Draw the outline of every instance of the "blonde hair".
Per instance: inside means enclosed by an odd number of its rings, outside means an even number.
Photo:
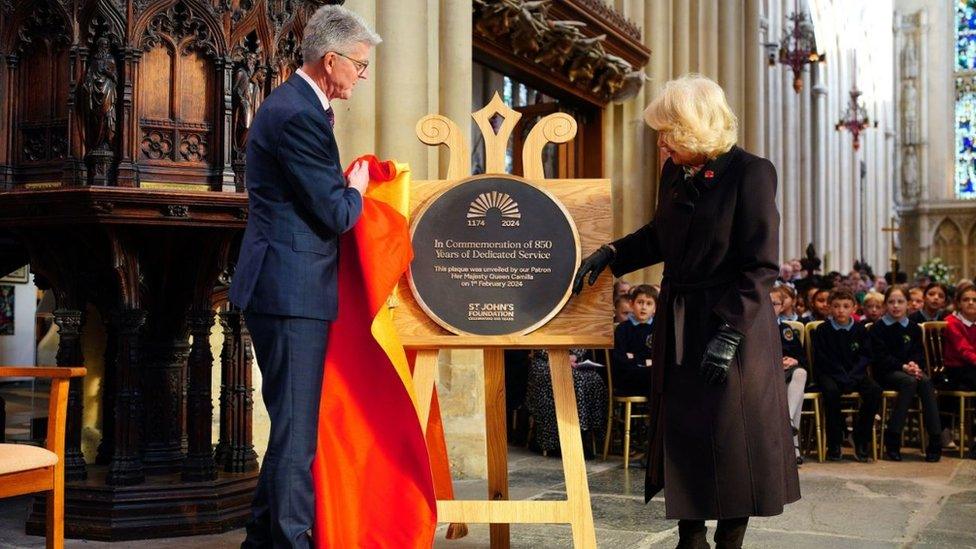
[[[875,302],[881,305],[883,305],[885,301],[884,297],[881,293],[874,290],[871,290],[865,294],[862,301],[862,306],[870,302]]]
[[[643,112],[647,125],[661,133],[662,142],[673,150],[704,155],[710,160],[730,150],[737,141],[738,120],[729,106],[723,89],[711,79],[698,74],[688,74],[677,79],[666,82],[658,94]]]

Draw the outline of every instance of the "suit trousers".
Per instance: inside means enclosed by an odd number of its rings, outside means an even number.
[[[312,528],[314,517],[314,497],[311,468],[316,449],[319,407],[330,322],[322,320],[261,314],[245,310],[245,320],[251,335],[259,368],[263,376],[261,391],[271,422],[269,445],[264,457],[252,506],[252,516],[247,525],[247,536],[241,548],[310,548],[310,539],[306,533]]]
[[[866,444],[871,442],[871,431],[873,427],[875,415],[880,405],[882,389],[871,377],[865,376],[849,384],[840,384],[832,377],[824,375],[818,378],[825,409],[827,444],[829,448],[839,448],[843,441],[845,426],[841,403],[841,395],[856,391],[861,395],[861,404],[855,419],[853,436],[855,444]]]

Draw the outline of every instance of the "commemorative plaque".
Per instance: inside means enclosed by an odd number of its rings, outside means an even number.
[[[495,174],[469,178],[434,197],[415,217],[411,231],[415,256],[409,274],[411,290],[421,307],[438,324],[457,335],[525,335],[544,325],[560,310],[569,298],[572,279],[580,260],[579,238],[576,227],[564,206],[549,193],[516,176]]]

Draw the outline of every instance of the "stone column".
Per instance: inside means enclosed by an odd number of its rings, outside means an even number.
[[[188,323],[193,340],[188,362],[187,407],[188,448],[182,471],[182,479],[188,481],[203,481],[217,478],[212,445],[212,417],[211,372],[213,360],[209,339],[210,331],[214,324],[214,310],[208,309],[192,309],[188,316]]]
[[[624,178],[622,188],[623,208],[621,212],[623,233],[630,233],[648,222],[651,216],[647,206],[650,177],[648,173],[645,151],[645,142],[649,139],[650,130],[642,119],[643,103],[640,94],[622,104],[623,133],[621,147],[619,153],[622,157]],[[644,7],[642,1],[628,0],[625,16],[634,21],[642,21],[644,17]]]
[[[377,0],[375,12],[383,14],[377,20],[377,30],[384,39],[385,47],[378,47],[376,54],[377,69],[374,73],[376,82],[376,149],[380,158],[393,158],[411,164],[414,179],[424,179],[428,177],[428,148],[416,138],[415,128],[417,121],[428,113],[428,34],[434,24],[428,19],[427,1],[423,0]]]
[[[747,124],[743,123],[745,112],[742,100],[742,74],[743,60],[746,64],[757,62],[750,53],[755,40],[748,36],[743,36],[743,16],[741,8],[742,0],[724,0],[718,3],[718,13],[714,15],[718,23],[717,49],[718,63],[717,69],[718,81],[724,89],[730,105],[740,121],[740,139]]]
[[[827,127],[827,113],[825,108],[827,89],[822,82],[821,74],[822,70],[820,65],[812,65],[811,70],[811,91],[812,95],[810,109],[811,115],[812,137],[810,144],[811,158],[811,179],[814,190],[814,228],[813,239],[816,248],[822,252],[825,247],[828,221],[827,212],[828,208],[827,191],[827,150],[828,146]]]
[[[797,253],[801,255],[807,244],[813,240],[813,219],[814,187],[812,183],[812,166],[814,159],[812,148],[813,133],[812,108],[812,79],[809,73],[804,73],[804,87],[799,97],[800,109],[799,116],[800,120],[799,169],[799,182],[801,202],[800,207],[800,227]]]
[[[680,76],[692,70],[691,57],[692,41],[689,35],[689,29],[691,25],[691,0],[673,0],[672,8],[673,12],[672,71],[672,76]]]
[[[755,154],[766,156],[768,152],[765,145],[765,124],[764,109],[766,98],[765,81],[767,69],[761,43],[763,39],[760,26],[762,15],[762,0],[745,0],[743,68],[744,88],[742,126],[742,141],[746,149]]]
[[[82,378],[73,378],[69,384],[65,449],[65,480],[70,481],[85,480],[87,476],[86,464],[81,449],[81,434],[83,407]],[[85,365],[81,347],[81,329],[83,322],[82,311],[73,309],[56,309],[54,313],[54,322],[58,326],[60,340],[56,359],[58,366],[68,367]]]
[[[116,356],[115,364],[106,364],[106,372],[110,369],[114,370],[114,412],[112,456],[106,481],[110,485],[131,485],[143,483],[145,477],[141,455],[141,442],[143,410],[139,343],[141,330],[146,318],[145,310],[125,310],[111,315],[110,320],[112,327],[109,333],[117,333]]]
[[[735,24],[733,20],[726,20],[720,16],[720,4],[734,4],[739,0],[699,0],[699,18],[698,22],[700,55],[698,64],[700,72],[717,81],[719,80],[720,47],[719,42],[722,27],[729,27]]]
[[[781,260],[791,259],[798,253],[797,247],[798,235],[800,227],[799,208],[800,197],[797,183],[798,169],[797,140],[798,126],[797,97],[792,85],[792,74],[784,72],[780,84],[782,101],[780,115],[783,121],[781,143],[783,153],[782,162],[779,167],[780,175],[780,183],[783,193]]]
[[[471,135],[471,112],[482,106],[472,106],[472,0],[440,0],[439,41],[439,114],[446,116],[456,123],[463,135]],[[447,147],[439,147],[438,174],[429,174],[444,177],[447,173],[450,157]]]
[[[337,101],[333,105],[336,115],[336,123],[335,130],[342,160],[346,164],[363,154],[378,154],[376,136],[379,120],[389,113],[382,112],[377,101],[377,82],[379,71],[397,72],[396,67],[376,69],[380,52],[389,49],[397,50],[400,46],[382,31],[378,31],[384,41],[375,48],[371,55],[371,66],[366,73],[366,80],[359,82],[351,99],[347,101]],[[377,0],[347,0],[344,5],[361,16],[371,28],[376,28],[376,8]],[[416,162],[412,159],[398,158],[396,160]],[[408,88],[401,88],[402,93]]]

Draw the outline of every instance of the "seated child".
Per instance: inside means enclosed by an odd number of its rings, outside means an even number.
[[[790,293],[783,291],[783,285],[773,289],[770,295],[773,306],[777,316],[783,353],[782,364],[787,385],[788,407],[794,434],[794,444],[797,463],[803,463],[799,448],[798,434],[802,412],[803,398],[808,377],[807,374],[805,352],[800,339],[800,331],[785,323],[782,314],[784,295]]]
[[[873,290],[866,293],[862,302],[862,307],[863,317],[860,322],[865,325],[878,322],[884,314],[884,295]]]
[[[631,301],[628,295],[624,295],[622,296],[617,296],[614,300],[614,323],[617,324],[628,319],[631,313]]]
[[[943,355],[947,384],[943,387],[948,390],[957,390],[972,391],[976,390],[976,286],[969,284],[957,287],[955,299],[955,311],[946,318],[947,325],[944,331]],[[976,441],[969,450],[969,457],[976,460]],[[969,432],[976,432],[976,417]]]
[[[648,285],[639,285],[632,289],[630,298],[632,311],[628,319],[618,323],[614,333],[614,347],[611,359],[614,394],[621,396],[648,396],[650,392],[652,348],[653,337],[652,333],[657,293]]]
[[[921,287],[914,286],[909,288],[908,310],[910,316],[921,310],[924,305],[924,292]]]
[[[866,372],[870,356],[867,330],[852,319],[856,300],[849,289],[837,288],[829,294],[830,317],[811,334],[815,371],[822,395],[826,414],[827,458],[832,461],[839,461],[845,426],[841,404],[841,395],[855,391],[861,394],[861,406],[856,416],[853,437],[855,456],[858,461],[865,462],[871,459],[871,437],[875,415],[880,404],[881,388]]]
[[[829,297],[831,290],[820,288],[813,292],[808,293],[809,298],[808,303],[808,309],[805,318],[800,319],[805,323],[813,321],[826,320],[830,313]]]
[[[796,313],[795,309],[796,297],[796,291],[791,287],[787,285],[774,286],[773,292],[778,293],[781,303],[781,312],[777,315],[781,320],[795,321],[799,321],[799,317]]]
[[[884,432],[884,458],[891,461],[901,461],[900,449],[902,432],[909,408],[917,395],[921,402],[929,446],[926,450],[926,461],[935,462],[941,458],[941,423],[933,384],[922,368],[925,359],[921,327],[907,317],[907,291],[901,286],[890,286],[885,293],[886,314],[868,330],[872,355],[872,376],[886,389],[898,391],[898,396]]]
[[[911,320],[919,324],[930,321],[941,321],[945,319],[946,314],[944,309],[946,305],[948,292],[946,286],[937,282],[932,282],[924,290],[922,307],[908,316]]]

